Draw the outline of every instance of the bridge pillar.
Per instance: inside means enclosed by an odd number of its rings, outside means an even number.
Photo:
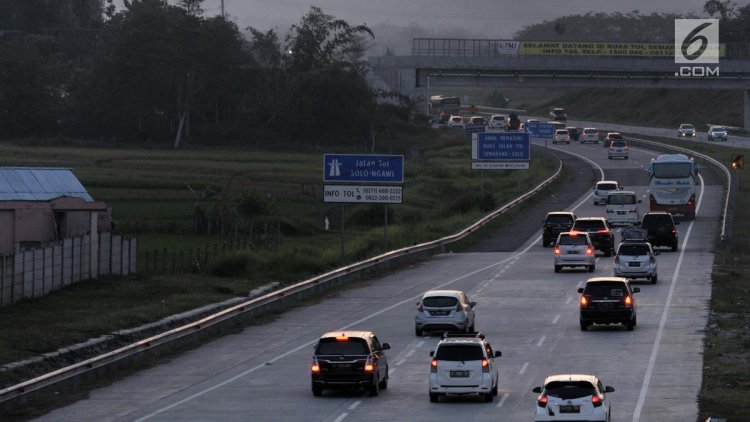
[[[745,90],[744,93],[744,125],[743,125],[745,130],[750,130],[750,90]]]

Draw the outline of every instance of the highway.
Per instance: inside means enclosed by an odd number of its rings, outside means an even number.
[[[680,249],[676,253],[660,247],[658,285],[638,281],[638,325],[632,333],[619,326],[597,326],[584,333],[578,327],[578,289],[589,276],[612,275],[612,259],[599,256],[595,273],[565,269],[561,274],[554,274],[551,249],[542,247],[539,230],[515,252],[446,253],[332,292],[324,299],[309,302],[251,326],[90,392],[87,398],[51,412],[38,420],[157,421],[477,421],[532,421],[537,396],[530,391],[548,375],[559,373],[594,373],[617,391],[608,395],[612,403],[613,421],[686,421],[697,419],[697,397],[701,383],[703,330],[707,321],[713,251],[721,210],[722,188],[718,177],[706,170],[700,188],[697,219],[679,224]],[[478,398],[462,396],[429,403],[427,391],[430,352],[440,339],[436,336],[414,337],[415,304],[423,291],[437,288],[462,289],[476,303],[477,327],[504,356],[496,359],[500,371],[499,394],[492,403],[483,403]],[[375,398],[359,392],[325,392],[322,398],[311,396],[309,370],[314,343],[323,332],[348,328],[374,330],[382,342],[389,342],[390,387]],[[642,197],[647,192],[645,168],[654,153],[632,148],[630,160],[607,160],[603,146],[572,144],[549,148],[577,154],[600,166],[605,179],[615,179]],[[604,216],[604,207],[594,206],[589,192],[568,206],[580,216]]]

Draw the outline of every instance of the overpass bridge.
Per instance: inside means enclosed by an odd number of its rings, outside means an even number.
[[[370,57],[369,61],[375,76],[390,89],[413,98],[426,99],[443,87],[486,87],[491,90],[498,87],[533,88],[600,88],[693,89],[740,90],[744,92],[744,128],[750,129],[750,56],[747,52],[748,48],[736,48],[730,49],[735,53],[720,59],[717,72],[712,71],[717,65],[710,65],[708,71],[702,67],[681,68],[670,56],[657,57],[581,55],[535,55],[485,54],[486,50],[473,48],[458,55],[454,49],[440,50],[435,54],[425,54],[421,51],[414,51],[411,56],[392,56]]]

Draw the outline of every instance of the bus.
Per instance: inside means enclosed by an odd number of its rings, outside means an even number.
[[[430,116],[432,120],[442,124],[446,123],[451,115],[458,115],[460,111],[460,101],[459,97],[453,96],[446,96],[439,95],[430,97]]]
[[[694,160],[683,154],[664,154],[653,159],[648,166],[649,180],[649,203],[650,211],[662,211],[681,215],[687,219],[695,218],[696,200],[696,187],[699,183],[697,165]]]

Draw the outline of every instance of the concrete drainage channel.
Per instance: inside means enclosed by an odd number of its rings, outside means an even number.
[[[370,259],[358,262],[271,292],[261,294],[257,297],[247,300],[240,298],[217,305],[226,308],[194,321],[117,349],[4,389],[0,391],[0,400],[2,413],[9,413],[18,407],[22,407],[30,400],[56,396],[62,392],[79,387],[84,381],[88,382],[103,377],[119,368],[128,368],[141,361],[184,348],[196,346],[205,339],[217,335],[223,330],[242,326],[259,314],[279,310],[334,287],[356,280],[376,271],[385,270],[401,263],[429,256],[436,250],[443,250],[447,246],[464,238],[496,218],[524,202],[556,180],[561,175],[562,165],[560,161],[554,174],[531,190],[492,212],[458,233],[432,241],[388,252]],[[726,168],[711,158],[687,150],[683,151],[700,157],[723,169],[731,183],[731,175]],[[666,145],[644,140],[637,140],[645,145],[671,149],[677,149]],[[725,232],[728,200],[725,204],[722,237]],[[175,319],[171,316],[160,323],[175,324]]]

